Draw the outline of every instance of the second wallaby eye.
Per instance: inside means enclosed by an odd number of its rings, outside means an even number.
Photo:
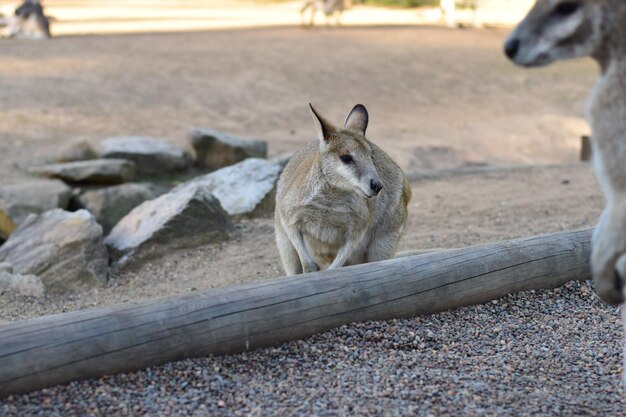
[[[564,2],[557,5],[554,11],[555,16],[564,17],[570,15],[577,11],[580,7],[582,5],[578,2]]]
[[[342,155],[341,154],[340,159],[343,163],[348,164],[354,161],[351,155],[345,154],[347,155]]]

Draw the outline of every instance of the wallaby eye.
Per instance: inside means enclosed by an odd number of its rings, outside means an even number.
[[[340,160],[345,164],[348,164],[353,162],[353,159],[351,155],[347,154],[340,156]]]
[[[575,12],[580,8],[581,4],[578,2],[564,2],[557,5],[554,11],[554,15],[561,17],[569,16]]]

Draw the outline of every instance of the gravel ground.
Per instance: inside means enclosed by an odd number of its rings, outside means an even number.
[[[625,416],[626,402],[621,393],[622,334],[619,311],[602,303],[594,293],[589,283],[569,283],[559,289],[521,293],[483,305],[463,308],[426,317],[349,325],[311,338],[245,354],[180,361],[139,372],[74,383],[21,396],[12,396],[0,403],[0,416],[148,415],[241,416],[429,415],[438,416],[539,416],[543,415],[588,416]]]

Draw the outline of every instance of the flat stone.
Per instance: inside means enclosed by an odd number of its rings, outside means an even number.
[[[60,179],[69,183],[78,184],[118,184],[130,181],[134,178],[135,168],[133,162],[121,159],[97,159],[47,165],[32,169],[31,172],[40,176]]]
[[[287,152],[289,153],[284,153],[280,154],[268,159],[268,161],[281,165],[284,169],[293,156],[294,152]]]
[[[35,180],[12,185],[8,185],[0,187],[0,240],[6,240],[9,236],[26,218],[29,214],[38,214],[56,208],[67,209],[71,196],[71,190],[64,182],[57,180]]]
[[[130,183],[116,186],[82,192],[77,198],[78,206],[91,212],[95,217],[98,222],[103,228],[105,235],[126,215],[133,209],[145,201],[153,199],[163,194],[166,190],[149,184],[141,183]]]
[[[196,163],[210,169],[216,169],[229,166],[248,158],[265,158],[267,155],[267,144],[265,141],[248,139],[241,138],[213,130],[204,128],[193,128],[189,134],[192,144],[196,154]]]
[[[8,262],[13,265],[14,273],[25,275],[35,275],[40,278],[48,291],[55,292],[75,291],[106,283],[108,272],[108,255],[106,247],[103,242],[102,229],[96,222],[94,216],[85,210],[70,212],[59,209],[55,209],[38,215],[30,215],[0,248],[0,262]]]
[[[5,273],[12,274],[14,270],[13,267],[13,265],[7,262],[1,262],[0,265],[0,273]]]
[[[42,297],[45,293],[45,287],[42,281],[39,277],[32,275],[24,275],[11,273],[0,270],[0,296],[7,294],[14,295],[37,297]]]
[[[208,191],[201,188],[179,188],[152,200],[144,202],[119,221],[105,240],[110,250],[115,269],[177,249],[195,247],[228,239],[233,226],[227,214],[220,205],[219,200]]]
[[[218,198],[223,208],[230,215],[253,215],[273,212],[274,206],[275,186],[283,167],[280,163],[273,163],[264,159],[250,158],[236,164],[196,178],[176,188],[182,188],[199,187],[212,193]]]
[[[82,140],[73,143],[66,147],[62,149],[56,159],[56,161],[60,163],[80,161],[89,160],[98,158],[98,154],[92,145],[88,141]]]
[[[147,176],[172,173],[182,171],[190,167],[192,163],[190,155],[185,151],[167,142],[157,139],[148,137],[126,136],[108,138],[102,141],[97,147],[98,154],[102,158],[118,158],[130,160],[134,162],[136,166],[137,174],[141,176]]]

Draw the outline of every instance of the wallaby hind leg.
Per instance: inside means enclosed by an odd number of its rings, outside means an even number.
[[[279,253],[285,272],[289,276],[303,273],[302,263],[296,250],[292,244],[279,220],[277,219],[275,226],[276,234],[276,241]]]
[[[378,236],[372,241],[367,249],[367,263],[390,259],[395,253],[398,241],[401,234],[401,230],[388,233],[382,236]]]

